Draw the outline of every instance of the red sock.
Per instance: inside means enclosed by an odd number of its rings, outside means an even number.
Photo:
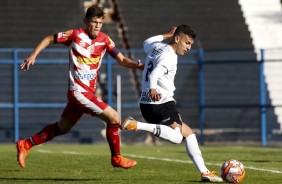
[[[26,139],[25,144],[25,148],[28,149],[32,148],[34,145],[33,145],[31,140],[30,139]]]
[[[58,126],[58,123],[53,123],[55,124],[50,124],[45,127],[38,133],[34,135],[28,139],[26,140],[28,145],[31,149],[32,146],[41,144],[51,140],[55,137],[64,133],[62,132],[61,132]]]
[[[120,153],[120,141],[119,128],[119,124],[108,124],[106,130],[106,135],[108,143],[110,147],[111,153],[113,155],[119,155]]]

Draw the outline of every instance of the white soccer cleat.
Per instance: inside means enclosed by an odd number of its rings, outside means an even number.
[[[216,175],[218,174],[214,171],[210,171],[210,173],[204,174],[206,173],[202,173],[201,176],[201,181],[204,182],[223,182],[222,178]]]

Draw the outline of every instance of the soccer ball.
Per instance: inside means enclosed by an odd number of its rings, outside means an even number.
[[[237,184],[243,181],[245,174],[245,170],[243,165],[240,161],[232,159],[230,160],[228,160],[222,165],[221,170],[221,176],[224,181],[224,182],[229,183]]]

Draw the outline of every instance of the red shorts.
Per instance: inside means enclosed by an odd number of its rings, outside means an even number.
[[[61,116],[63,118],[67,118],[72,120],[72,124],[74,125],[81,117],[84,113],[94,116],[103,112],[104,110],[108,105],[100,99],[95,96],[92,92],[86,92],[72,91],[68,91],[68,102]]]

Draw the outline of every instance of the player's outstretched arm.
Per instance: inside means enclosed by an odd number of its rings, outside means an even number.
[[[117,62],[121,65],[128,68],[136,68],[140,70],[144,70],[144,66],[146,66],[139,60],[136,62],[135,62],[130,59],[126,57],[121,53],[118,53],[118,54],[115,59],[116,59]]]
[[[52,35],[45,37],[35,48],[34,50],[29,57],[25,59],[21,65],[21,69],[25,70],[23,71],[29,70],[31,64],[32,66],[35,62],[35,60],[38,54],[49,45],[49,44],[54,43],[54,36]]]

